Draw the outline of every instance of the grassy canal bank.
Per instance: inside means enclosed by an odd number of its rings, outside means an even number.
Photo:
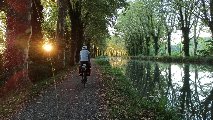
[[[126,57],[126,58],[139,60],[154,61],[158,62],[173,63],[183,63],[198,64],[204,64],[213,65],[213,57],[211,56],[207,57],[199,56],[186,57],[178,56],[129,56],[131,57]]]

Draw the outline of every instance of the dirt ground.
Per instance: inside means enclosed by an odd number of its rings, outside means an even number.
[[[78,76],[78,70],[71,70],[68,75],[67,79],[62,82],[57,84],[56,86],[54,85],[48,88],[44,91],[37,97],[33,100],[23,106],[21,110],[20,110],[15,114],[13,115],[12,120],[104,120],[108,118],[108,114],[107,109],[104,98],[105,94],[104,87],[102,84],[102,78],[98,67],[93,61],[92,63],[92,69],[91,76],[88,77],[88,80],[85,89],[81,82],[81,78],[82,77]]]

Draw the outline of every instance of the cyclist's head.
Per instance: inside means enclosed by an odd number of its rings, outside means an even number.
[[[83,46],[82,49],[82,50],[86,50],[87,48],[87,46]]]

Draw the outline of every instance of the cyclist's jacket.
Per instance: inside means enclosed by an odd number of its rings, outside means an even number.
[[[89,56],[90,52],[87,50],[81,50],[80,53],[80,61],[89,61]]]

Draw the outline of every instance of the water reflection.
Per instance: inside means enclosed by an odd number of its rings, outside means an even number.
[[[132,60],[128,61],[125,60],[126,64],[121,64],[116,63],[117,67],[121,67],[125,68],[124,72],[129,79],[144,98],[154,98],[160,100],[165,98],[167,108],[174,108],[179,111],[183,118],[181,119],[192,120],[204,120],[213,119],[213,110],[212,106],[213,102],[213,75],[212,71],[213,71],[212,67],[187,64],[169,64],[157,63],[141,61]],[[122,63],[122,60],[118,60]],[[113,60],[116,61],[116,59]]]

